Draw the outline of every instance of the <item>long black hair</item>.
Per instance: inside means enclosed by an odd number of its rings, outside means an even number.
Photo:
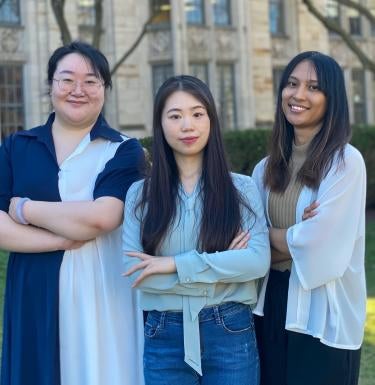
[[[202,103],[206,109],[210,122],[210,131],[207,144],[204,150],[201,180],[202,214],[199,233],[198,245],[193,245],[203,251],[209,252],[222,251],[228,248],[229,244],[241,228],[241,205],[248,207],[234,185],[230,174],[221,136],[219,120],[212,95],[206,84],[192,76],[182,75],[169,78],[164,82],[157,92],[154,103],[153,124],[152,167],[150,177],[145,179],[141,201],[137,207],[141,209],[143,219],[141,229],[142,244],[145,252],[154,255],[158,252],[161,245],[176,218],[178,199],[178,188],[180,181],[179,173],[172,149],[167,142],[164,136],[162,126],[162,114],[167,98],[177,91],[187,92]]]
[[[282,108],[282,93],[294,68],[303,61],[309,61],[316,70],[319,90],[326,96],[326,109],[320,130],[315,136],[309,145],[307,158],[297,175],[297,179],[304,185],[316,189],[331,167],[334,157],[337,153],[341,162],[343,162],[344,148],[351,138],[351,131],[347,99],[343,73],[338,63],[331,57],[316,51],[308,51],[299,54],[292,59],[286,67],[283,73],[279,87],[274,125],[270,143],[270,154],[266,166],[264,182],[273,191],[281,192],[285,190],[290,180],[288,165],[292,152],[292,145],[294,138],[294,129],[291,123],[287,121]]]

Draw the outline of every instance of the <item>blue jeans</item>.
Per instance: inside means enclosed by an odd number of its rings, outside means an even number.
[[[201,343],[202,377],[188,365],[184,361],[183,327],[182,312],[168,312],[149,311],[145,327],[144,373],[146,385],[259,385],[259,360],[254,328],[253,316],[249,306],[238,303],[230,302],[219,305],[205,308],[199,313],[199,322]]]

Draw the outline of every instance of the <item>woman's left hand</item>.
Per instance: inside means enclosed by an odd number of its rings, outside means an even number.
[[[142,270],[141,274],[137,278],[133,283],[132,287],[136,287],[142,280],[151,275],[155,274],[159,274],[176,273],[176,266],[175,262],[174,257],[168,257],[152,256],[145,253],[139,252],[125,252],[126,255],[138,258],[142,261],[130,268],[127,272],[123,273],[123,276],[129,276],[138,270]]]
[[[228,250],[235,250],[244,249],[248,247],[248,243],[250,239],[250,234],[249,230],[245,231],[239,231],[228,247]]]
[[[302,221],[306,220],[315,216],[317,213],[316,209],[318,208],[319,204],[317,201],[315,201],[312,203],[304,209],[304,212],[302,216]]]

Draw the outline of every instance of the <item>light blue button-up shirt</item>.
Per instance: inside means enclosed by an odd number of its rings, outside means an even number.
[[[186,194],[182,187],[179,188],[179,202],[177,210],[177,217],[161,247],[160,256],[174,256],[178,272],[171,274],[156,274],[146,278],[140,284],[140,303],[143,310],[172,311],[183,311],[185,362],[202,375],[200,351],[199,324],[198,313],[206,306],[211,306],[231,301],[252,305],[257,302],[257,280],[267,273],[270,263],[270,250],[268,232],[262,204],[258,190],[251,177],[232,173],[234,185],[251,208],[255,215],[244,209],[242,211],[242,230],[249,229],[251,238],[246,249],[232,250],[210,253],[196,251],[201,217],[201,201],[199,193],[199,183],[190,195]],[[132,185],[128,191],[126,199],[123,233],[123,251],[143,251],[140,233],[141,224],[140,214],[135,212],[135,208],[141,196],[144,181],[138,181]],[[124,260],[126,270],[140,261],[125,255]],[[140,273],[136,272],[129,278],[135,280]]]

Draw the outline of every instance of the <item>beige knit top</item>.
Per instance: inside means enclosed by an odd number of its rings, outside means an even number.
[[[289,165],[291,174],[291,178],[286,190],[282,193],[270,192],[269,197],[268,206],[269,216],[273,227],[287,229],[296,223],[296,207],[299,196],[303,186],[300,181],[296,181],[297,174],[306,159],[308,147],[310,143],[309,142],[302,145],[296,146],[293,142],[292,154]],[[271,268],[282,271],[290,270],[292,261],[289,258],[288,260],[275,263],[272,263]],[[272,254],[277,253],[278,252],[272,248]]]

